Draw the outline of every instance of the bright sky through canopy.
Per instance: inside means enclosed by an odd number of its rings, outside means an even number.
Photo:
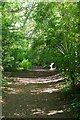
[[[3,2],[79,2],[79,0],[3,0]]]

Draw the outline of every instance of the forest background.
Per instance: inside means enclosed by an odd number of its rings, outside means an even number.
[[[80,2],[51,2],[37,2],[39,3],[31,2],[33,3],[25,2],[18,2],[14,3],[8,2],[1,2],[0,7],[2,14],[2,67],[0,67],[1,71],[12,71],[27,70],[31,69],[33,65],[40,66],[44,67],[42,68],[47,68],[50,63],[54,61],[57,71],[58,69],[58,72],[62,73],[64,77],[65,77],[67,82],[69,82],[72,87],[74,88],[75,86],[80,84]],[[78,103],[78,108],[80,105],[80,103]]]

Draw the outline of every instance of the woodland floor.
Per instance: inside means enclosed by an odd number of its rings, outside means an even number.
[[[10,118],[30,118],[38,117],[43,118],[72,118],[72,114],[70,112],[70,108],[69,110],[70,104],[69,100],[64,98],[62,94],[61,90],[65,85],[64,86],[64,81],[61,75],[60,75],[55,72],[51,72],[47,70],[39,69],[37,70],[27,71],[23,72],[23,71],[19,73],[20,72],[11,73],[9,72],[5,73],[9,78],[9,82],[8,86],[3,88],[4,89],[3,98],[3,108],[2,110],[3,116]]]

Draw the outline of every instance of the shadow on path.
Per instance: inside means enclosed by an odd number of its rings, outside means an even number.
[[[55,75],[47,77],[29,78],[21,78],[21,76],[16,78],[15,77],[15,81],[10,80],[8,87],[7,87],[4,89],[5,91],[3,95],[3,116],[10,117],[10,118],[14,118],[19,117],[19,118],[24,117],[22,118],[35,117],[43,117],[49,118],[47,117],[60,118],[72,118],[72,116],[69,110],[69,100],[68,102],[65,98],[61,99],[61,95],[62,96],[60,91],[64,86],[63,78],[57,74],[55,74]],[[13,79],[13,76],[12,78],[9,79]]]

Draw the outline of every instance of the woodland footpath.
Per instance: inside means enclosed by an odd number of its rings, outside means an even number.
[[[40,86],[40,82],[38,86],[37,87],[37,82],[40,76],[40,81],[45,81],[46,77],[50,78],[48,77],[52,76],[55,77],[54,74],[59,74],[64,78],[64,84],[65,84],[62,91],[60,94],[61,97],[63,93],[67,97],[64,99],[68,99],[69,96],[71,96],[68,101],[70,101],[70,107],[69,111],[77,118],[80,119],[80,64],[80,1],[78,2],[30,2],[23,0],[25,1],[5,2],[0,2],[0,20],[2,28],[2,32],[0,34],[0,42],[2,38],[2,48],[0,44],[0,50],[2,54],[0,60],[0,69],[2,72],[2,78],[0,81],[1,84],[2,82],[2,92],[0,89],[0,96],[2,93],[3,99],[2,103],[7,100],[6,104],[6,107],[3,107],[3,113],[6,114],[6,109],[13,104],[11,101],[11,104],[7,103],[10,99],[10,101],[15,98],[16,102],[18,106],[18,111],[19,109],[19,105],[22,105],[21,101],[22,101],[21,95],[18,98],[20,98],[20,102],[18,105],[17,100],[17,96],[16,99],[14,95],[10,94],[12,95],[6,96],[9,92],[4,89],[9,89],[8,86],[13,89],[14,86],[14,90],[11,91],[16,91],[17,94],[18,87],[19,87],[20,91],[22,86],[22,92],[20,93],[27,101],[27,102],[31,101],[33,95],[31,94],[31,90],[36,91],[34,97],[36,96],[37,98],[40,97],[39,104],[40,105],[41,104],[40,100],[46,95],[48,102],[46,101],[44,106],[40,108],[36,106],[37,102],[36,103],[34,108],[32,103],[30,111],[38,108],[40,109],[36,111],[38,112],[42,111],[41,112],[40,114],[44,114],[44,116],[49,114],[49,110],[50,111],[54,110],[45,108],[48,104],[48,103],[52,104],[55,100],[53,98],[57,99],[59,98],[58,94],[52,95],[54,92],[50,94],[46,93],[45,94],[41,92],[42,90],[43,92],[46,87],[48,88],[49,87],[49,83],[44,83],[44,84]],[[17,86],[14,84],[18,82],[18,78],[21,78],[22,81],[32,81],[36,81],[36,84],[30,83],[26,86],[22,84],[21,86]],[[56,73],[54,72],[48,71],[47,74],[45,72],[41,72],[41,69],[48,70],[48,66],[52,63],[55,63],[56,71]],[[33,70],[34,66],[41,66],[40,71],[40,72],[35,71]],[[53,89],[57,84],[53,82],[51,82]],[[25,112],[21,111],[21,115],[19,111],[19,116],[20,115],[24,116]],[[39,97],[37,93],[39,90],[36,90],[36,89],[40,89],[40,92]],[[28,105],[24,99],[24,105]],[[37,73],[39,75],[36,79],[36,77]],[[35,114],[35,111],[30,112]],[[63,84],[61,81],[60,85]],[[33,101],[37,100],[34,98]],[[26,95],[30,95],[28,96],[26,98]],[[58,109],[55,108],[57,112]],[[32,80],[30,79],[27,78],[32,78]],[[54,80],[51,77],[52,81]],[[11,85],[8,83],[11,82]],[[6,91],[6,95],[5,96],[5,91]],[[59,110],[63,110],[61,109],[59,108]],[[66,106],[66,101],[65,104]],[[42,109],[44,108],[45,110]]]

